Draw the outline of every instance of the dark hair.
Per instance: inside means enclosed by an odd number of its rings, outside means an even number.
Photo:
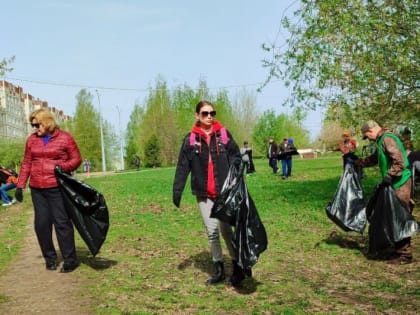
[[[203,100],[199,102],[196,106],[196,113],[199,114],[202,107],[206,106],[206,105],[210,106],[214,108],[214,105],[212,103],[208,101]]]

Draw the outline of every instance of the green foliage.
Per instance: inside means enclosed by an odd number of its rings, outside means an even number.
[[[15,168],[13,169],[19,170],[23,158],[25,147],[25,140],[3,139],[0,142],[0,165],[6,167]]]
[[[283,138],[292,138],[294,141],[298,149],[309,146],[309,132],[300,125],[304,117],[300,110],[295,111],[292,115],[280,114],[276,116],[273,110],[270,110],[263,113],[256,123],[253,132],[253,139],[259,152],[261,152],[265,156],[268,140],[271,135],[278,144],[282,141]]]
[[[133,160],[136,154],[137,155],[141,156],[140,151],[141,146],[140,145],[139,130],[143,120],[144,114],[144,109],[140,105],[136,104],[130,116],[130,120],[127,126],[125,155],[126,159],[125,162],[127,166],[133,166]]]
[[[363,118],[374,118],[383,125],[394,125],[407,121],[418,126],[420,118],[418,86],[419,60],[418,55],[420,22],[418,18],[418,0],[384,1],[372,1],[354,0],[350,1],[324,0],[320,1],[302,0],[302,6],[294,13],[298,22],[294,25],[287,17],[282,20],[283,26],[291,33],[285,52],[278,49],[275,43],[271,45],[264,44],[263,48],[274,57],[264,61],[263,66],[269,69],[269,80],[273,78],[283,78],[293,91],[289,104],[313,109],[319,106],[334,106],[343,107],[341,119],[348,119],[350,126],[358,125]]]
[[[145,166],[150,167],[157,167],[161,166],[162,162],[161,157],[161,146],[157,137],[156,134],[152,134],[146,143],[145,146],[144,154],[145,156],[144,160]]]
[[[14,69],[10,67],[10,63],[11,64],[14,62],[15,58],[13,55],[12,57],[8,59],[4,58],[1,60],[0,61],[0,76],[6,75],[5,74],[6,72],[10,72]]]
[[[66,127],[73,135],[79,147],[83,159],[87,158],[91,163],[91,171],[98,171],[102,169],[102,150],[101,145],[100,122],[101,116],[93,105],[93,95],[85,89],[81,89],[76,96],[76,102],[77,102],[75,115],[71,121],[67,123]],[[107,121],[103,121],[103,129],[105,152],[105,160],[108,170],[112,165],[117,155],[117,151],[119,144],[117,137],[113,131],[112,127]]]
[[[211,95],[204,80],[200,80],[196,89],[192,89],[187,85],[179,86],[172,91],[169,90],[165,81],[161,77],[156,82],[155,88],[151,88],[143,106],[137,104],[131,114],[126,136],[126,157],[130,163],[135,153],[146,158],[146,146],[150,139],[150,135],[154,134],[158,138],[160,149],[160,155],[159,160],[161,165],[172,165],[176,163],[180,147],[183,139],[195,122],[195,108],[197,103],[204,99],[214,103],[217,113],[216,119],[222,123],[232,134],[235,140],[242,139],[249,139],[256,118],[255,107],[255,98],[248,95],[245,90],[236,100],[233,106],[227,91],[218,91],[215,95]]]

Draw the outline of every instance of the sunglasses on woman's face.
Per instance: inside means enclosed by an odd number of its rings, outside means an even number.
[[[31,123],[32,128],[39,128],[40,127],[40,123]]]
[[[216,115],[216,111],[209,111],[211,112],[207,111],[204,111],[200,112],[200,115],[203,117],[208,117],[209,114],[212,118],[213,117]]]

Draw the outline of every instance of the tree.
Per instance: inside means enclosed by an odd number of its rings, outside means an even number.
[[[4,58],[0,61],[0,76],[4,76],[6,72],[10,72],[14,69],[10,67],[9,67],[11,63],[13,63],[15,59],[15,57],[13,56],[8,59]]]
[[[270,45],[264,44],[263,48],[274,57],[263,61],[263,66],[269,69],[268,81],[274,78],[283,78],[287,85],[292,87],[292,96],[288,102],[293,106],[299,106],[310,109],[314,109],[319,106],[342,105],[346,104],[351,111],[350,121],[352,125],[360,124],[361,119],[374,118],[383,125],[398,124],[402,121],[407,121],[418,130],[420,117],[418,74],[419,70],[419,43],[420,21],[418,17],[418,0],[323,0],[319,1],[309,0],[302,0],[302,7],[294,13],[299,23],[293,24],[287,17],[282,20],[282,25],[292,34],[287,41],[287,49],[282,51],[276,47],[276,43]]]
[[[76,96],[76,102],[77,102],[75,115],[68,125],[69,130],[73,135],[79,147],[83,159],[88,158],[91,163],[91,168],[93,171],[97,171],[101,170],[102,160],[102,154],[100,128],[100,124],[101,114],[97,112],[93,105],[93,95],[85,89],[81,89]],[[105,160],[107,168],[112,167],[117,155],[118,139],[111,125],[107,121],[103,121],[103,135],[106,159]]]
[[[150,167],[160,167],[162,163],[161,156],[161,148],[157,135],[153,133],[147,141],[145,147],[145,156],[144,160],[145,166]]]
[[[144,116],[144,109],[138,104],[136,104],[133,109],[130,115],[130,120],[127,126],[125,155],[126,157],[126,165],[133,165],[133,161],[136,154],[137,155],[142,156],[141,152],[142,146],[141,148],[140,133],[140,127],[142,123]]]

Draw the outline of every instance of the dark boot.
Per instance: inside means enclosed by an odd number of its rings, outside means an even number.
[[[219,261],[214,263],[215,273],[205,282],[208,284],[215,284],[225,280],[224,263]]]
[[[245,278],[245,274],[243,270],[237,263],[234,259],[232,262],[233,271],[232,275],[230,279],[230,283],[235,287],[239,287],[241,283]]]

